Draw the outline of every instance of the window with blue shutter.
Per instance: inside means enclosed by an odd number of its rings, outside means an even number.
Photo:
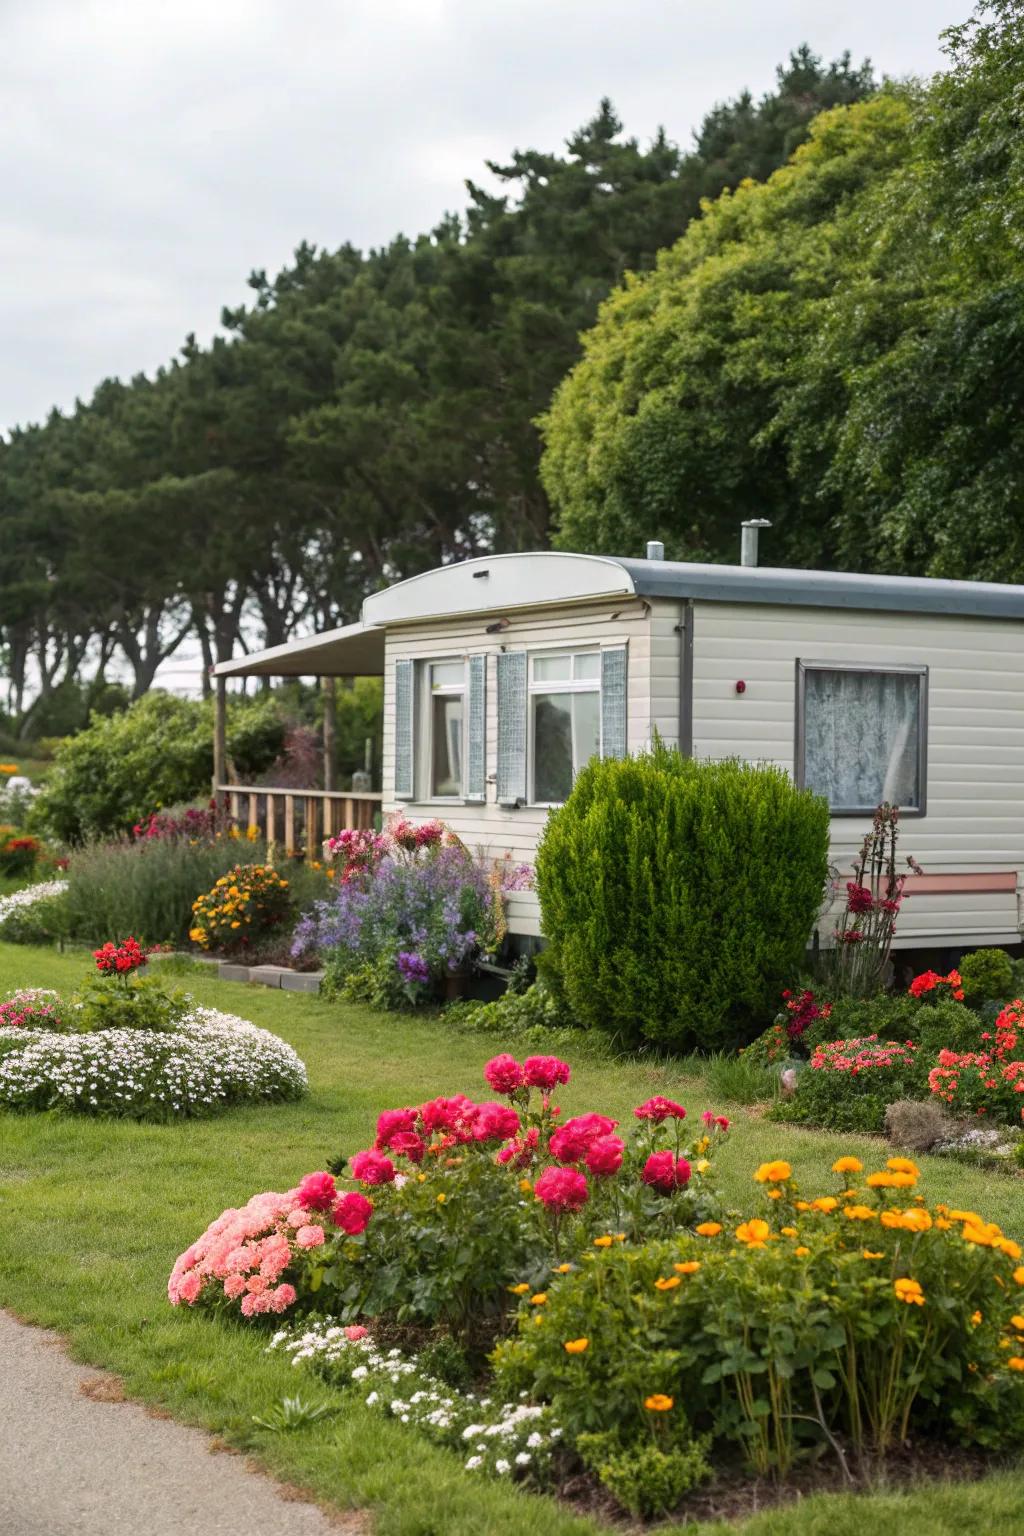
[[[466,774],[465,794],[468,801],[485,802],[486,795],[486,656],[474,655],[468,661],[468,700],[467,723]]]
[[[394,791],[396,798],[413,800],[415,791],[414,728],[415,689],[414,682],[414,661],[399,659],[395,665],[395,754]]]
[[[621,759],[627,756],[627,649],[623,647],[603,650],[601,654],[601,728],[602,754],[604,758]]]
[[[525,651],[500,652],[497,657],[497,799],[500,804],[510,806],[525,801],[527,793],[527,656]]]

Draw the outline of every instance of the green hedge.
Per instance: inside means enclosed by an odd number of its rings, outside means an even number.
[[[774,1012],[779,993],[801,966],[828,875],[829,814],[825,800],[796,788],[784,771],[771,765],[692,760],[657,742],[649,752],[621,761],[595,760],[582,771],[566,804],[551,814],[537,856],[537,881],[545,932],[571,1008],[582,1023],[606,1031],[626,1048],[655,1043],[676,1050],[715,1050],[753,1039]]]

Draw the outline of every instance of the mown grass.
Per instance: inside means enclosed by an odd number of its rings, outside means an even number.
[[[244,1202],[256,1190],[288,1187],[304,1172],[369,1142],[378,1109],[447,1092],[481,1093],[481,1065],[501,1046],[455,1032],[439,1018],[398,1018],[310,997],[227,984],[197,974],[187,984],[201,1000],[242,1014],[291,1040],[309,1067],[312,1095],[301,1104],[235,1111],[216,1119],[167,1127],[0,1113],[0,1306],[67,1335],[76,1358],[121,1374],[128,1392],[255,1452],[271,1470],[334,1507],[370,1508],[381,1536],[581,1536],[603,1528],[546,1500],[465,1474],[459,1459],[361,1407],[291,1434],[256,1431],[251,1419],[298,1386],[294,1370],[266,1354],[257,1333],[168,1308],[165,1281],[173,1259],[223,1207]],[[1019,1479],[1007,1475],[913,1493],[817,1497],[734,1526],[703,1525],[699,1536],[738,1530],[747,1536],[859,1536],[866,1520],[884,1522],[907,1536],[1024,1531]],[[872,1146],[863,1138],[825,1136],[767,1122],[753,1110],[738,1109],[717,1165],[724,1195],[745,1214],[757,1209],[751,1169],[770,1155],[790,1158],[805,1188],[832,1187],[829,1166],[841,1150]],[[693,1063],[683,1072],[635,1063],[579,1060],[562,1103],[567,1113],[596,1107],[626,1121],[636,1103],[656,1090],[681,1099],[695,1112],[715,1105]],[[979,1209],[1014,1234],[1024,1233],[1024,1182],[939,1160],[922,1159],[928,1196]],[[82,974],[83,957],[0,945],[0,992],[19,985],[71,987]],[[305,1396],[322,1390],[306,1382]]]

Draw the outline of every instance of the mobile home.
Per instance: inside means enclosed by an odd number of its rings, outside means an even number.
[[[567,797],[575,773],[593,754],[618,757],[642,749],[654,735],[698,757],[772,761],[827,798],[832,809],[832,860],[845,877],[880,799],[902,806],[901,854],[912,854],[925,873],[910,876],[896,943],[905,948],[1019,944],[1024,913],[1024,587],[857,574],[668,562],[653,545],[646,560],[550,552],[491,556],[435,569],[367,597],[360,623],[221,666],[217,674],[383,675],[385,704],[381,809],[417,820],[441,816],[472,849],[530,864],[549,810]],[[510,899],[510,930],[521,935],[541,934],[536,894],[520,890]]]

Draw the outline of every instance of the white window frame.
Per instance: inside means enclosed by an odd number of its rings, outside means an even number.
[[[601,670],[602,646],[586,645],[574,647],[540,648],[528,652],[527,663],[527,785],[528,805],[540,808],[557,808],[565,801],[540,801],[535,798],[535,724],[534,698],[538,695],[557,693],[597,693],[598,699],[599,746],[597,756],[603,756],[603,712],[601,708],[602,681]],[[597,677],[578,680],[574,677],[565,680],[535,679],[535,661],[571,657],[575,668],[575,659],[582,656],[595,656],[598,660]],[[575,742],[572,754],[575,760]]]
[[[798,658],[796,663],[797,683],[796,696],[794,766],[796,783],[801,788],[806,787],[805,734],[807,673],[820,671],[851,672],[877,676],[908,675],[916,676],[919,681],[919,698],[917,744],[917,805],[900,807],[901,818],[922,818],[927,814],[929,669],[925,664],[903,664],[871,665],[821,660],[805,660]],[[876,805],[853,807],[830,807],[830,817],[835,818],[860,818],[873,815]]]
[[[448,805],[462,803],[465,799],[467,759],[469,690],[469,672],[467,656],[436,656],[421,662],[420,699],[420,715],[423,725],[420,735],[421,745],[418,767],[418,780],[423,790],[418,803]],[[436,696],[461,697],[463,704],[460,784],[455,795],[441,795],[433,793],[432,782],[433,777],[434,715],[433,701]],[[463,669],[461,684],[444,684],[434,687],[432,683],[432,669],[436,666],[459,666]]]

